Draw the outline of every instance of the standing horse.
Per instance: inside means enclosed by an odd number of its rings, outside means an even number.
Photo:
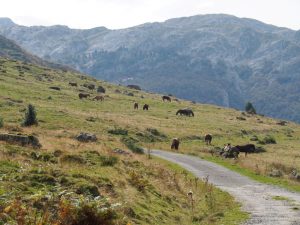
[[[210,134],[206,134],[204,140],[205,138],[205,142],[207,145],[211,145],[212,137],[212,135]]]
[[[172,149],[178,150],[179,148],[179,146],[180,142],[178,138],[174,138],[172,141],[171,148]]]
[[[134,104],[134,109],[138,109],[138,103],[136,101]]]
[[[163,101],[168,100],[166,101],[171,102],[171,98],[168,96],[162,96],[162,99]]]
[[[149,105],[148,104],[144,104],[143,109],[144,110],[148,110],[149,109]]]

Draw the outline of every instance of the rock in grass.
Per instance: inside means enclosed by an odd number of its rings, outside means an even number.
[[[76,138],[78,141],[83,142],[96,142],[97,140],[97,138],[95,134],[84,133],[80,133]]]
[[[38,138],[32,135],[24,135],[6,134],[0,134],[0,141],[4,141],[10,144],[15,144],[23,146],[30,146],[34,148],[41,148],[42,145],[39,142]]]

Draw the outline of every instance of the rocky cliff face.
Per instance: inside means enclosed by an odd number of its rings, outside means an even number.
[[[204,15],[170,20],[160,23],[150,23],[122,30],[110,30],[102,27],[86,30],[76,30],[63,26],[41,27],[25,27],[0,20],[0,33],[14,40],[26,49],[43,58],[68,65],[102,79],[118,83],[135,83],[148,90],[164,93],[171,93],[179,97],[197,101],[242,109],[246,101],[252,101],[259,112],[267,115],[300,121],[300,37],[299,32],[262,23],[256,20],[239,18],[226,15]]]

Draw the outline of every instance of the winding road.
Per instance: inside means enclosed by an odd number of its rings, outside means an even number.
[[[217,187],[229,193],[236,198],[236,200],[242,204],[243,210],[250,213],[250,219],[243,224],[246,225],[300,225],[300,193],[290,191],[277,187],[257,182],[251,179],[214,163],[203,160],[201,158],[192,156],[157,150],[151,150],[151,154],[169,161],[176,163],[191,172],[197,177],[202,178],[209,176],[209,182],[213,184]],[[288,200],[274,200],[275,195],[284,198]]]

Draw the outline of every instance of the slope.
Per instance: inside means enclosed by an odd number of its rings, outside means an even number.
[[[170,135],[160,133],[158,123],[165,120],[169,106],[162,104],[157,95],[131,90],[121,86],[116,86],[79,74],[54,70],[5,59],[0,59],[0,137],[2,141],[4,132],[14,136],[33,135],[38,138],[42,146],[40,149],[0,141],[0,223],[45,224],[211,224],[237,224],[248,216],[239,210],[239,206],[229,195],[200,180],[196,179],[181,168],[153,159],[148,159],[146,155],[131,153],[128,148],[138,151],[138,146],[146,145],[153,141],[169,142]],[[26,107],[30,103],[36,107],[38,126],[26,127],[20,126],[24,118]],[[102,85],[106,90],[103,101],[93,101],[91,97],[98,95],[96,90],[89,90],[85,84]],[[81,132],[94,133],[98,140],[94,142],[80,142],[74,138]],[[134,101],[148,102],[153,110],[147,111],[133,111],[132,106]],[[194,193],[195,200],[193,210],[187,194],[191,189]],[[78,99],[78,93],[91,93],[90,99]],[[71,86],[68,82],[76,82],[78,86]]]
[[[132,83],[137,84],[148,90],[163,93],[171,93],[179,97],[204,103],[210,103],[242,109],[247,101],[252,101],[260,113],[275,117],[299,121],[299,93],[300,61],[299,32],[262,23],[255,20],[219,14],[221,15],[202,15],[190,17],[173,19],[160,23],[149,23],[134,27],[118,30],[110,30],[102,27],[86,30],[75,30],[64,26],[40,27],[29,27],[19,26],[10,21],[5,20],[0,28],[0,33],[14,40],[28,50],[46,59],[69,65],[79,70],[99,78],[117,83],[127,84]]]

